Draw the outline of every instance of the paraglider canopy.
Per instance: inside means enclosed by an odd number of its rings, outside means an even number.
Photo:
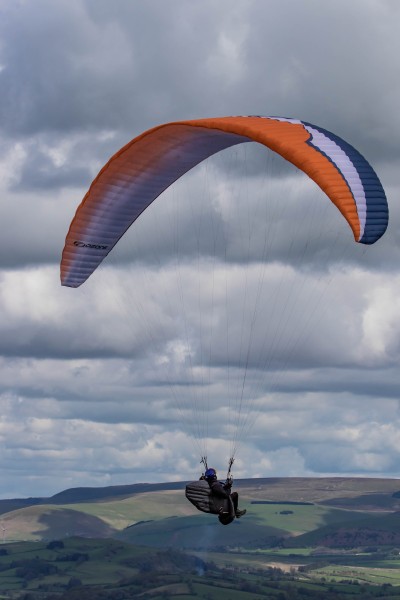
[[[98,174],[77,210],[67,236],[61,263],[61,281],[64,286],[77,287],[84,283],[141,213],[168,187],[190,169],[213,154],[232,146],[246,142],[259,142],[282,156],[303,171],[319,185],[337,207],[351,227],[356,241],[365,244],[374,244],[386,230],[388,219],[387,201],[381,183],[372,168],[359,152],[339,137],[321,128],[299,120],[276,117],[240,116],[190,120],[164,124],[143,133],[135,138],[115,154]]]

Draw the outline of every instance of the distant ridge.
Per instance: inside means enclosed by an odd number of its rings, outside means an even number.
[[[59,505],[101,500],[107,499],[126,497],[147,492],[183,490],[188,482],[185,481],[181,482],[144,483],[99,487],[85,487],[69,488],[58,493],[50,497],[37,497],[6,499],[0,500],[0,514],[37,505],[50,504]],[[252,484],[260,484],[264,485],[277,483],[281,478],[272,478],[244,479],[234,481],[237,487]]]
[[[147,492],[168,491],[183,490],[188,482],[187,480],[182,482],[144,483],[99,487],[85,487],[69,488],[58,493],[50,497],[37,497],[6,499],[0,500],[0,515],[15,510],[37,505],[50,504],[59,505],[101,500],[108,498],[108,499],[126,497]],[[234,480],[237,487],[254,484],[260,484],[262,485],[273,484],[285,479],[273,477],[269,478],[245,479]]]
[[[0,500],[0,514],[15,510],[37,505],[50,504],[58,505],[69,504],[115,498],[123,496],[129,496],[146,492],[166,491],[184,489],[186,482],[167,482],[165,483],[143,483],[101,487],[97,488],[93,487],[85,487],[69,488],[50,497],[32,497],[24,499],[8,499]]]
[[[169,482],[165,483],[143,483],[102,487],[101,488],[87,487],[70,488],[54,495],[46,501],[54,504],[71,504],[80,502],[100,500],[107,498],[109,499],[124,496],[130,496],[141,493],[184,489],[186,482]]]
[[[101,500],[105,498],[111,499],[123,496],[130,496],[147,492],[170,491],[183,490],[189,481],[180,482],[142,483],[101,487],[97,488],[93,487],[86,487],[70,488],[54,495],[52,497],[45,499],[45,503],[57,504],[74,503]],[[256,479],[245,479],[235,480],[235,486],[239,488],[253,484],[267,485],[277,483],[281,478],[258,478]]]

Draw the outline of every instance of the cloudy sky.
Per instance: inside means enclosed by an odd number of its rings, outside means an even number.
[[[198,477],[200,455],[206,451],[210,463],[223,472],[231,452],[236,451],[234,476],[321,476],[325,474],[398,477],[399,458],[400,321],[399,148],[400,131],[399,4],[396,0],[269,0],[145,0],[0,0],[0,166],[1,210],[0,265],[0,463],[2,475],[0,497],[50,495],[68,487],[180,480]],[[114,152],[144,130],[167,121],[226,115],[278,115],[302,119],[334,132],[356,147],[372,164],[386,191],[391,215],[387,233],[376,245],[366,248],[355,244],[347,225],[314,183],[265,149],[247,144],[212,158],[177,183],[143,214],[102,267],[78,290],[60,287],[59,262],[69,224],[94,176]]]

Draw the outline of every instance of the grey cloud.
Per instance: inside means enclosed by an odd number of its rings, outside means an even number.
[[[165,111],[166,102],[171,116],[187,110],[186,105],[188,94],[184,88],[197,66],[199,72],[189,96],[198,90],[200,100],[205,91],[203,69],[204,64],[215,51],[215,39],[219,34],[220,20],[226,20],[224,6],[214,7],[211,12],[194,7],[186,10],[185,18],[177,19],[170,7],[147,4],[145,8],[137,4],[121,3],[117,13],[104,4],[84,2],[60,3],[56,10],[52,3],[42,0],[39,7],[31,11],[29,6],[9,11],[4,38],[2,58],[1,87],[5,97],[2,121],[6,130],[24,133],[32,133],[41,129],[68,130],[79,128],[125,128],[128,122],[132,128],[145,121],[152,125]],[[175,3],[175,10],[179,11],[180,3]],[[10,42],[18,38],[19,44]],[[145,97],[138,89],[146,91]]]
[[[56,165],[53,159],[39,146],[38,148],[34,142],[27,149],[28,157],[22,166],[19,174],[18,181],[10,188],[18,191],[51,190],[57,190],[64,187],[72,187],[76,188],[85,185],[90,179],[91,174],[88,166],[82,163],[73,165],[68,160],[67,164]]]
[[[1,82],[3,102],[3,129],[27,134],[43,130],[67,131],[94,128],[129,129],[133,134],[164,120],[218,114],[273,114],[303,118],[332,129],[360,148],[371,161],[390,160],[395,147],[392,127],[398,127],[395,78],[388,79],[381,65],[390,63],[397,50],[397,34],[389,13],[393,8],[381,3],[355,1],[350,7],[342,1],[334,6],[317,6],[310,1],[297,5],[290,4],[290,20],[286,3],[237,2],[234,9],[225,3],[203,3],[201,7],[174,2],[167,7],[150,2],[144,7],[136,3],[120,2],[117,10],[103,2],[63,2],[56,5],[43,0],[32,11],[28,5],[9,10],[4,22]],[[385,37],[385,45],[369,43],[378,36]],[[358,66],[348,70],[349,62]]]

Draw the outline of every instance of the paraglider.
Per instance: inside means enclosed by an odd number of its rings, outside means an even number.
[[[385,232],[388,222],[388,208],[384,190],[374,170],[360,153],[344,140],[320,127],[296,119],[258,116],[239,116],[188,120],[163,124],[146,131],[121,148],[105,165],[91,184],[72,221],[66,239],[61,262],[61,284],[76,289],[89,278],[130,227],[158,196],[188,171],[209,157],[230,147],[249,142],[256,142],[267,147],[294,165],[315,182],[323,190],[351,228],[355,241],[367,245],[374,244]],[[233,461],[233,454],[230,458],[227,482],[217,484],[216,473],[204,473],[204,479],[192,482],[186,487],[186,496],[199,510],[217,515],[222,524],[228,524],[245,514],[238,507],[238,496],[231,489],[229,474]],[[244,381],[240,391],[243,397]]]

